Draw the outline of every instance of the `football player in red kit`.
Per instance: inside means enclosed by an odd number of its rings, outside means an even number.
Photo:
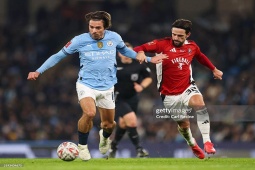
[[[205,155],[202,149],[198,145],[192,135],[190,128],[190,123],[188,114],[192,108],[197,113],[197,123],[203,138],[204,150],[207,154],[215,154],[216,151],[210,139],[210,122],[208,113],[202,96],[192,77],[192,72],[191,63],[193,59],[197,59],[199,63],[205,66],[211,70],[215,79],[222,79],[223,72],[217,69],[205,55],[200,50],[197,44],[193,41],[186,39],[191,35],[192,25],[191,21],[184,19],[177,19],[172,25],[172,36],[160,39],[157,39],[134,48],[135,51],[140,52],[160,53],[168,55],[168,59],[163,60],[161,64],[157,64],[157,71],[158,87],[165,107],[171,111],[171,117],[177,122],[179,131],[193,151],[194,155],[200,159],[204,159]]]

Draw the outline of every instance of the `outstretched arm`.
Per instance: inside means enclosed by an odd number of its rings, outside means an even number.
[[[139,51],[137,54],[137,58],[141,59],[137,61],[141,62],[139,63],[143,63],[144,61],[146,62],[150,62],[156,64],[160,63],[164,60],[162,59],[167,59],[168,57],[167,55],[163,54],[158,54],[152,57],[147,57],[143,51]]]
[[[156,64],[162,62],[163,59],[167,58],[167,56],[163,54],[160,54],[156,56],[152,57],[147,57],[143,51],[141,51],[137,53],[133,50],[132,50],[129,48],[125,46],[125,47],[118,50],[121,54],[130,58],[138,60],[141,63],[146,62],[150,62]]]
[[[33,72],[29,72],[27,79],[30,80],[36,80],[39,76],[41,74],[48,69],[52,67],[62,60],[64,58],[68,55],[66,54],[65,54],[62,50],[48,58],[41,66],[41,67],[37,69],[37,70]]]
[[[157,41],[155,40],[141,45],[139,46],[134,47],[134,52],[135,50],[138,54],[139,55],[144,55],[145,57],[145,52],[153,53],[157,53],[158,49]],[[167,59],[168,57],[167,55],[160,53],[155,56],[151,57],[147,57],[147,59],[149,62],[148,58],[149,58],[151,63],[157,64],[161,62],[162,62],[163,59]]]
[[[215,80],[216,79],[222,80],[223,72],[219,70],[215,67],[215,69],[211,72],[213,72],[213,76]]]
[[[198,62],[205,66],[209,68],[211,71],[212,69],[214,79],[217,79],[222,80],[223,72],[217,69],[206,56],[202,53],[201,54],[197,56],[197,60],[200,61]]]
[[[150,58],[148,57],[143,53],[137,53],[133,50],[129,48],[126,46],[124,46],[124,47],[117,50],[123,55],[130,58],[135,59],[139,61],[141,63],[145,61],[147,62],[148,60],[150,63]]]

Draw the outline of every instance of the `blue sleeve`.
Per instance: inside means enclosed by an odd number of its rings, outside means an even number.
[[[128,48],[125,44],[123,48],[119,48],[118,51],[123,55],[130,58],[135,59],[136,59],[136,57],[137,53],[129,48]]]
[[[126,46],[124,42],[119,34],[116,34],[117,39],[119,42],[119,44],[117,46],[117,51],[118,51],[123,55],[130,58],[135,59],[136,59],[136,57],[137,53],[133,50],[132,50]],[[148,62],[149,62],[151,61],[151,57],[146,57]]]
[[[64,51],[62,52],[69,54],[73,54],[77,52],[78,52],[79,44],[81,37],[82,36],[76,36],[64,46],[62,50]]]
[[[59,62],[68,55],[61,50],[59,52],[49,57],[36,71],[42,74],[43,72],[57,64]]]
[[[123,55],[130,58],[135,59],[136,59],[136,57],[137,53],[133,50],[132,50],[125,45],[124,46],[123,48],[119,48],[118,51]],[[151,57],[148,57],[146,56],[147,61],[150,62],[151,61]]]

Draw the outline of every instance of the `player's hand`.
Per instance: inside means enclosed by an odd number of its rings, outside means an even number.
[[[147,59],[145,53],[142,51],[140,51],[137,53],[136,60],[138,60],[141,65],[144,61],[147,62]]]
[[[216,68],[213,70],[213,75],[214,79],[217,79],[222,80],[223,72],[219,70]]]
[[[39,77],[40,73],[36,71],[37,72],[29,72],[27,79],[30,80],[35,80]]]
[[[152,57],[150,62],[156,64],[161,63],[164,59],[168,59],[168,56],[164,54],[159,54],[157,55],[153,57]]]
[[[137,93],[141,93],[139,92],[143,91],[144,87],[143,89],[142,85],[138,84],[139,83],[134,82],[134,88]]]

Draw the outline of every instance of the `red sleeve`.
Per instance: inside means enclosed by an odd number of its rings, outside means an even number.
[[[152,53],[157,53],[158,49],[158,44],[157,40],[153,40],[153,41],[143,44],[139,46],[134,47],[134,48],[133,50],[137,52],[142,51]]]
[[[199,62],[200,63],[205,66],[209,68],[210,70],[214,70],[215,68],[215,67],[209,59],[199,50],[198,55],[197,53],[196,57]]]

